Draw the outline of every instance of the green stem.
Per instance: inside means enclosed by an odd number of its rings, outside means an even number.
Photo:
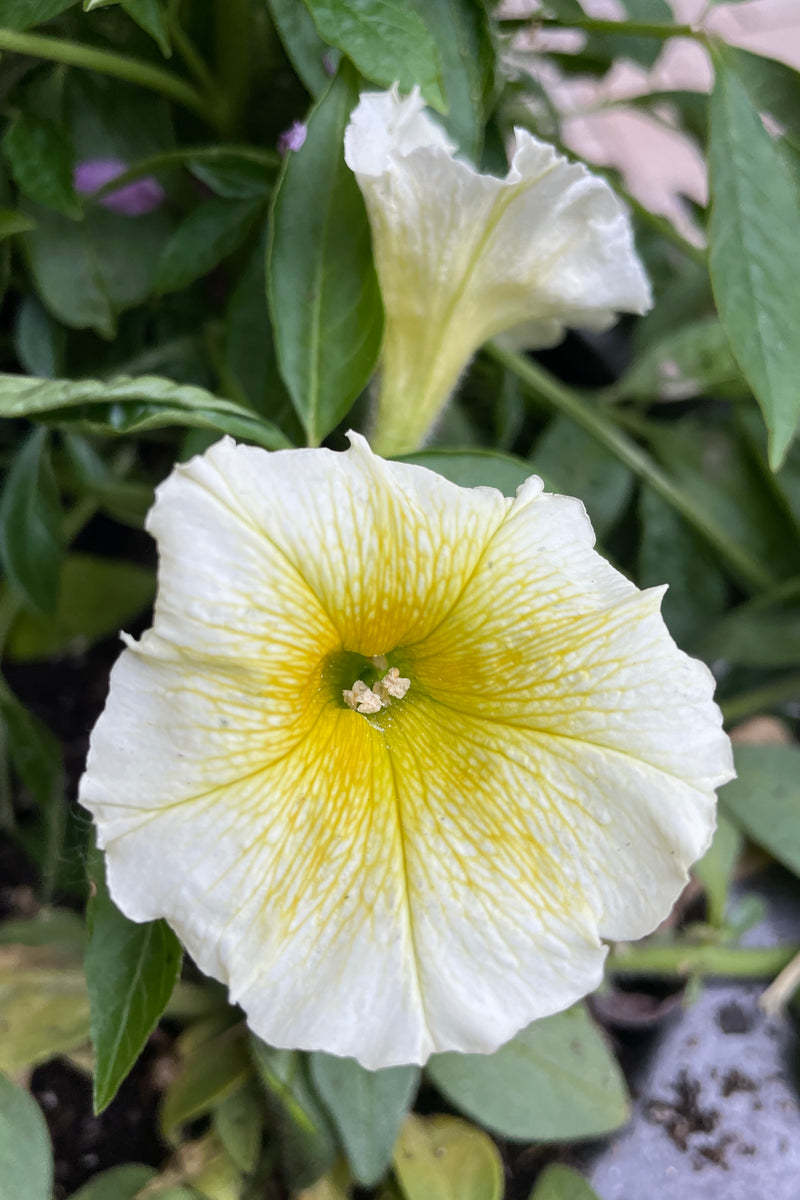
[[[727,725],[738,722],[752,715],[775,708],[784,703],[800,700],[800,673],[795,672],[781,677],[769,683],[720,702],[720,707]]]
[[[569,418],[609,450],[637,476],[650,486],[706,541],[725,559],[743,584],[751,590],[760,590],[773,584],[773,578],[741,548],[716,521],[669,477],[645,450],[623,432],[604,409],[590,406],[576,393],[556,379],[539,364],[518,354],[508,351],[494,343],[489,343],[484,351],[513,373],[532,393]]]
[[[215,100],[220,99],[217,83],[211,71],[192,40],[188,36],[179,21],[168,13],[167,21],[169,32],[170,40],[182,58],[187,69],[194,78],[200,89]]]
[[[233,158],[242,159],[271,169],[280,166],[280,157],[277,153],[246,146],[229,145],[212,147],[185,147],[159,153],[141,159],[127,170],[89,194],[86,198],[91,202],[95,202],[146,175],[156,173],[161,170],[182,166],[187,162],[192,160],[213,162]]]
[[[572,28],[580,29],[590,33],[605,34],[616,36],[647,37],[663,40],[680,37],[703,41],[707,40],[704,32],[692,25],[657,22],[623,21],[606,19],[580,18],[563,20],[558,18],[543,17],[535,20],[538,25],[545,27]]]
[[[0,28],[0,51],[9,51],[96,71],[155,91],[196,113],[216,128],[220,123],[220,113],[198,91],[183,79],[161,68],[124,55],[75,42]]]
[[[613,947],[608,958],[607,969],[610,975],[655,975],[683,978],[696,973],[713,977],[748,978],[771,978],[784,969],[800,951],[797,945],[766,947],[743,947],[706,944],[690,945],[675,943],[647,943],[633,944],[621,943]]]

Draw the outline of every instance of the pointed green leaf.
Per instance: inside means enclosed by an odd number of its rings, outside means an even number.
[[[309,1057],[312,1080],[327,1108],[339,1134],[354,1177],[359,1184],[366,1187],[375,1185],[388,1168],[400,1126],[409,1109],[418,1085],[420,1072],[416,1066],[400,1066],[377,1071],[368,1071],[353,1059],[338,1057],[315,1051]]]
[[[525,1140],[564,1140],[601,1135],[620,1127],[629,1117],[629,1101],[626,1087],[615,1058],[583,1005],[535,1022],[491,1055],[446,1053],[432,1056],[425,1071],[432,1082],[454,1106],[489,1129],[507,1137]]]
[[[800,196],[790,174],[741,81],[723,61],[718,61],[710,108],[709,166],[712,207],[709,234],[709,266],[716,303],[733,351],[761,406],[770,437],[770,463],[774,470],[780,466],[800,420],[800,390],[797,386],[798,350],[797,314],[800,310]]]
[[[121,434],[178,424],[215,430],[273,449],[289,446],[287,438],[272,424],[248,409],[216,396],[202,388],[176,383],[169,379],[146,375],[133,378],[122,376],[103,381],[93,379],[71,380],[46,380],[33,377],[0,374],[0,417],[28,416],[105,434]]]
[[[47,431],[38,427],[23,443],[13,459],[0,499],[0,557],[7,579],[29,608],[49,615],[55,610],[64,548],[62,526],[62,515],[57,485],[50,461]]]
[[[0,1200],[50,1200],[53,1177],[52,1153],[46,1124],[40,1108],[31,1095],[17,1086],[4,1076],[0,1074]]]
[[[85,966],[91,1009],[91,1036],[95,1051],[94,1106],[97,1114],[107,1107],[136,1061],[168,1002],[180,972],[183,948],[164,921],[135,924],[121,913],[108,894],[102,866],[98,863],[93,875],[95,893],[90,899],[88,911],[90,937]]]
[[[318,444],[343,417],[366,384],[377,360],[382,335],[383,315],[377,279],[371,257],[369,228],[361,192],[343,157],[343,133],[359,95],[350,71],[339,75],[311,114],[305,143],[299,151],[288,153],[274,201],[272,236],[268,259],[269,296],[280,370],[311,443]]]
[[[394,0],[305,0],[322,39],[343,52],[366,79],[387,88],[397,81],[402,91],[408,92],[417,84],[427,102],[440,111],[446,111],[446,100],[442,92],[440,56],[434,36],[422,18],[409,7]]]
[[[120,4],[123,10],[155,41],[164,57],[169,58],[172,54],[169,27],[165,10],[159,0],[120,0]]]

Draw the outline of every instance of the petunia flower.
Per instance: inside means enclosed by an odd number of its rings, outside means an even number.
[[[436,1050],[490,1052],[528,1022],[568,1006],[600,983],[606,950],[601,939],[638,939],[663,919],[713,832],[715,788],[731,777],[731,756],[707,668],[678,651],[659,615],[662,588],[641,592],[593,551],[593,532],[580,501],[545,493],[534,476],[509,500],[491,488],[464,489],[419,466],[385,462],[354,433],[348,453],[309,448],[270,453],[224,440],[174,472],[160,488],[147,525],[160,546],[159,587],[153,627],[123,652],[113,671],[109,699],[94,731],[80,798],[96,820],[113,899],[136,922],[165,916],[202,969],[226,983],[256,1032],[269,1043],[355,1057],[369,1068],[423,1061]]]
[[[401,454],[419,447],[474,353],[487,340],[512,329],[515,343],[533,348],[556,344],[567,325],[601,331],[610,326],[619,311],[641,313],[650,306],[650,288],[635,252],[629,218],[606,182],[558,155],[553,148],[518,128],[510,169],[505,180],[482,174],[453,156],[455,147],[426,112],[417,89],[402,100],[395,86],[390,92],[362,94],[345,134],[345,157],[364,195],[372,234],[374,256],[386,314],[381,379],[373,444],[380,453]]]

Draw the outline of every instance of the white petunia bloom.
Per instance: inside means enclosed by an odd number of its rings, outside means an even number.
[[[418,448],[476,350],[489,339],[510,329],[517,344],[534,348],[556,344],[567,326],[601,330],[610,326],[620,311],[643,313],[651,303],[650,289],[634,247],[630,222],[608,183],[557,154],[553,147],[518,129],[510,170],[504,180],[483,174],[453,157],[454,148],[438,125],[424,111],[418,91],[401,100],[396,87],[389,92],[363,94],[345,133],[345,157],[364,195],[372,233],[373,249],[386,315],[381,381],[373,443],[380,454],[402,454]]]
[[[731,755],[706,667],[677,650],[659,614],[662,589],[640,592],[593,550],[593,532],[580,501],[543,492],[540,479],[530,478],[512,501],[490,488],[464,489],[419,466],[384,462],[353,434],[346,454],[310,448],[272,453],[224,440],[174,472],[160,488],[147,525],[160,546],[159,587],[153,627],[124,651],[113,671],[108,704],[93,733],[80,799],[95,817],[114,901],[135,921],[166,917],[202,969],[226,983],[256,1032],[269,1043],[352,1056],[370,1068],[424,1061],[433,1051],[491,1051],[532,1020],[565,1008],[600,983],[606,950],[600,939],[638,939],[663,919],[712,835],[715,789],[731,777]]]

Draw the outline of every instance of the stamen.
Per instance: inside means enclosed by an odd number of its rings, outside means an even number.
[[[393,699],[403,699],[410,688],[410,680],[400,676],[399,669],[392,667],[381,680],[375,683],[371,689],[361,680],[357,680],[351,689],[343,689],[343,698],[346,705],[350,708],[365,715],[371,715],[390,705]],[[385,658],[380,656],[385,664]]]
[[[393,667],[388,672],[380,681],[373,685],[373,690],[385,705],[389,704],[391,699],[403,699],[410,687],[410,679],[400,678],[399,668]]]

